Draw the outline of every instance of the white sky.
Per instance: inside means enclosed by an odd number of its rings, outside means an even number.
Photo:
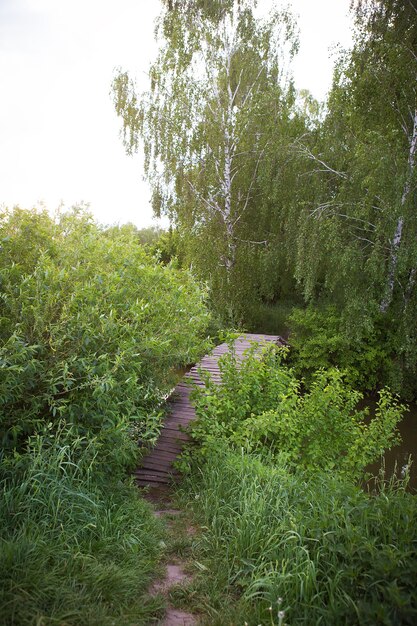
[[[119,66],[130,71],[143,89],[147,86],[146,73],[156,50],[153,34],[153,22],[160,9],[159,0],[0,0],[0,204],[29,208],[41,201],[53,211],[62,201],[66,207],[82,201],[90,203],[90,209],[101,223],[131,222],[143,227],[153,223],[149,187],[142,179],[142,157],[127,157],[119,135],[120,123],[114,111],[110,90],[115,67]],[[338,42],[347,47],[350,43],[348,9],[350,0],[290,0],[289,4],[300,17],[301,49],[293,68],[297,87],[309,89],[315,97],[322,99],[330,86],[332,71],[329,49]]]

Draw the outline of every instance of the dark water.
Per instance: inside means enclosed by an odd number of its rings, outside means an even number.
[[[182,366],[179,366],[175,368],[174,373],[175,378],[178,383],[188,372],[189,372],[192,367],[192,365],[186,365]]]
[[[409,410],[405,415],[398,427],[401,435],[402,441],[399,445],[386,452],[384,456],[385,472],[386,479],[393,476],[395,471],[397,477],[403,478],[411,455],[411,461],[409,489],[417,494],[417,404],[409,404]],[[367,469],[372,475],[377,475],[381,467],[381,461],[369,465]],[[372,405],[375,406],[375,402],[367,401],[366,405],[370,406],[372,415]]]

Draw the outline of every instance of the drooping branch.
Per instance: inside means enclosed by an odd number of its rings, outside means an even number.
[[[331,173],[342,179],[347,179],[348,175],[344,172],[336,170],[327,163],[320,158],[320,156],[317,156],[305,145],[298,142],[296,143],[300,155],[305,157],[321,165],[322,169],[314,170],[314,172],[324,172]]]
[[[367,230],[376,230],[376,225],[369,221],[364,219],[334,210],[333,209],[344,207],[348,203],[344,203],[329,201],[330,202],[323,203],[311,211],[310,216],[315,218],[320,217],[326,212],[333,216],[345,218],[349,220],[355,221],[364,224],[368,227]]]

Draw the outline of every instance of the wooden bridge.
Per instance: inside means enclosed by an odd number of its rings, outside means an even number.
[[[189,436],[180,429],[188,426],[195,417],[195,411],[190,401],[191,383],[204,386],[197,372],[200,368],[209,372],[213,381],[220,382],[221,378],[218,362],[219,358],[228,351],[228,344],[224,343],[217,346],[211,354],[207,355],[185,375],[183,379],[176,387],[168,400],[168,415],[165,421],[159,438],[154,448],[142,459],[140,467],[135,471],[136,483],[141,486],[159,487],[170,482],[175,473],[173,466],[174,462],[181,452],[185,442],[189,440]],[[243,359],[245,351],[249,349],[254,342],[260,345],[267,343],[273,343],[277,345],[285,345],[286,343],[279,335],[243,334],[235,342],[235,350],[238,358]]]

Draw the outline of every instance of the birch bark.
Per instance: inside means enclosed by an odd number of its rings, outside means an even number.
[[[400,248],[403,236],[404,220],[404,209],[410,193],[416,164],[417,138],[417,108],[414,112],[413,127],[412,133],[410,137],[410,143],[408,159],[407,175],[401,199],[401,207],[403,214],[398,217],[395,232],[391,241],[390,252],[389,269],[386,290],[380,305],[380,311],[385,314],[392,302],[395,285],[398,262]],[[414,279],[415,272],[411,272],[410,278]]]

